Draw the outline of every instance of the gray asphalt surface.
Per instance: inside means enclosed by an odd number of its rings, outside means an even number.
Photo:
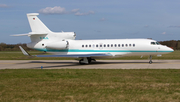
[[[146,60],[98,60],[95,62],[90,63],[92,64],[86,65],[79,65],[78,61],[74,60],[0,60],[0,69],[41,69],[41,65],[43,68],[44,69],[180,69],[180,60],[153,60],[153,63],[151,64],[147,63],[150,61]]]

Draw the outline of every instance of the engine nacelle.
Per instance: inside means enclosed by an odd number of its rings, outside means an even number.
[[[55,49],[67,49],[69,44],[68,41],[61,41],[59,42],[55,42],[47,43],[46,48]]]
[[[54,35],[53,36],[52,35],[53,39],[57,39],[57,40],[62,39],[70,39],[74,40],[76,37],[76,33],[74,32],[53,32]],[[56,38],[54,38],[54,37],[55,37]]]

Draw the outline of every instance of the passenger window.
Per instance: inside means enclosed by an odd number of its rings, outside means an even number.
[[[111,44],[111,47],[113,47],[113,44]]]
[[[44,46],[44,44],[41,45]]]
[[[84,47],[84,45],[81,46]]]
[[[129,47],[131,47],[131,44],[129,44]]]
[[[118,47],[120,47],[120,44],[118,44]]]
[[[85,46],[88,47],[88,45]]]
[[[124,44],[122,44],[122,47],[124,47]]]
[[[117,47],[116,43],[114,46]]]
[[[98,47],[98,45],[95,46]]]
[[[95,47],[94,43],[93,46],[94,47]]]
[[[102,47],[102,45],[99,46]]]
[[[109,44],[106,46],[109,47]]]
[[[106,47],[106,44],[104,44],[104,47]]]
[[[88,46],[91,47],[91,45]]]
[[[135,47],[135,44],[133,44],[133,47]]]
[[[126,47],[128,47],[128,44],[126,44]]]

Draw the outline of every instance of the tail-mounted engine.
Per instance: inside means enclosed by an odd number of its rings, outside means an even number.
[[[60,42],[56,42],[48,43],[46,46],[46,48],[55,49],[68,49],[69,45],[69,42],[67,41],[58,41]]]

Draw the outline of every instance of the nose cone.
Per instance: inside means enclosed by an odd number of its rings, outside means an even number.
[[[169,53],[175,51],[171,48],[166,46],[165,48],[165,52]]]
[[[172,49],[173,48],[168,47],[168,51],[171,52],[175,51]]]
[[[161,54],[165,54],[170,53],[174,51],[172,48],[165,46],[161,46],[159,50],[159,51]]]

